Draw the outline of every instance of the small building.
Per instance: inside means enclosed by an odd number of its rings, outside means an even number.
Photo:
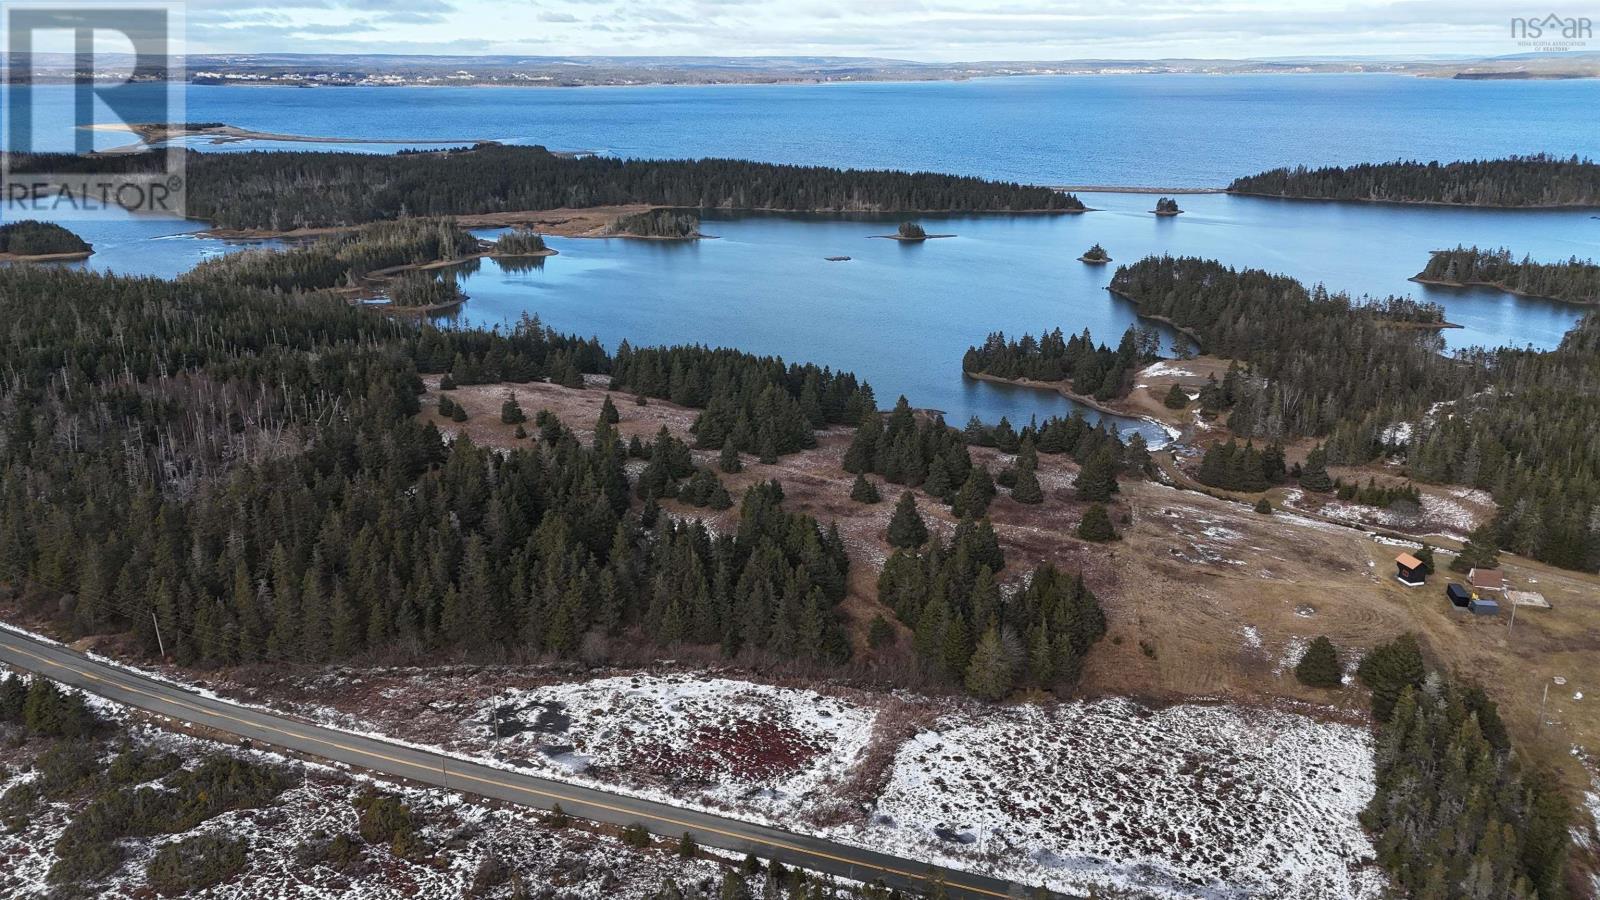
[[[1397,579],[1403,584],[1410,586],[1421,586],[1425,584],[1428,572],[1425,564],[1410,553],[1401,553],[1394,559],[1397,566]]]
[[[1468,609],[1475,615],[1498,615],[1499,611],[1499,605],[1497,601],[1487,598],[1475,597],[1469,603]]]
[[[1473,598],[1472,593],[1465,587],[1456,583],[1449,583],[1445,592],[1447,597],[1455,608],[1466,609]]]
[[[1488,569],[1472,568],[1468,575],[1469,584],[1477,591],[1502,591],[1505,587],[1505,577],[1500,569]]]

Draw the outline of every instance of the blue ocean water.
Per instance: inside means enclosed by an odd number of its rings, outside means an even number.
[[[1465,327],[1444,332],[1448,343],[1551,347],[1584,310],[1490,291],[1430,289],[1408,282],[1431,250],[1463,244],[1506,246],[1539,259],[1600,258],[1600,222],[1588,211],[1509,211],[1291,202],[1217,195],[1181,195],[1184,216],[1153,218],[1148,194],[1085,193],[1093,212],[1080,215],[954,217],[936,223],[959,237],[914,246],[866,239],[886,223],[833,217],[753,216],[706,222],[718,239],[693,243],[550,239],[562,253],[531,272],[507,272],[488,262],[464,280],[471,299],[459,315],[474,323],[499,324],[530,311],[562,330],[645,343],[692,341],[727,345],[854,370],[873,383],[885,404],[900,394],[957,420],[1063,412],[1071,405],[1054,395],[972,382],[959,374],[960,353],[992,330],[1089,329],[1112,344],[1134,320],[1133,309],[1102,290],[1115,267],[1088,267],[1074,260],[1090,243],[1102,243],[1119,262],[1154,253],[1193,254],[1280,272],[1355,294],[1410,294],[1445,303],[1449,319]],[[1236,176],[1283,164],[1331,164],[1404,158],[1447,159],[1538,152],[1600,156],[1600,131],[1592,123],[1600,82],[1466,82],[1377,75],[1287,76],[1120,76],[994,79],[936,83],[562,89],[193,87],[188,94],[188,121],[218,121],[267,132],[390,140],[495,140],[636,157],[728,156],[778,162],[934,170],[1046,184],[1219,186]],[[198,224],[134,219],[72,225],[98,248],[88,267],[155,275],[173,275],[231,245],[187,236]],[[345,149],[392,153],[400,144],[325,145],[249,142],[201,149]],[[38,103],[45,110],[69,103],[66,89],[43,88]],[[127,135],[100,134],[102,147],[127,142]]]

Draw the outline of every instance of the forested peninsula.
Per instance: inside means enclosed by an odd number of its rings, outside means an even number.
[[[1573,257],[1563,262],[1538,264],[1525,256],[1518,262],[1507,248],[1492,250],[1457,246],[1454,250],[1434,250],[1424,269],[1411,279],[1420,283],[1453,286],[1485,285],[1519,295],[1551,299],[1569,303],[1590,304],[1600,303],[1600,265]]]
[[[683,209],[773,210],[821,212],[1077,212],[1086,208],[1075,196],[1048,188],[933,173],[780,165],[723,159],[677,160],[626,160],[594,156],[576,157],[556,155],[542,148],[483,144],[471,148],[386,155],[334,152],[263,151],[236,153],[187,153],[189,213],[219,228],[285,231],[297,228],[347,227],[379,220],[645,204]],[[138,154],[100,157],[34,156],[14,159],[15,171],[94,172],[144,171],[162,163],[158,158]]]
[[[1600,315],[1588,314],[1550,351],[1475,348],[1444,356],[1438,336],[1427,330],[1389,327],[1388,318],[1409,301],[1391,301],[1375,306],[1352,303],[1348,297],[1256,269],[1238,270],[1197,258],[1150,257],[1118,269],[1109,287],[1139,304],[1141,314],[1157,314],[1196,332],[1207,352],[1248,366],[1233,395],[1225,399],[1229,429],[1239,437],[1267,442],[1298,437],[1323,437],[1329,464],[1362,464],[1389,452],[1402,452],[1414,479],[1473,486],[1492,492],[1500,510],[1493,529],[1500,546],[1565,568],[1600,570],[1600,520],[1592,512],[1600,503],[1600,446],[1587,433],[1600,417],[1600,397],[1590,387],[1600,379]],[[1399,447],[1386,443],[1394,425],[1411,425],[1410,437]]]
[[[1600,166],[1587,158],[1536,155],[1443,163],[1398,160],[1386,163],[1324,168],[1280,168],[1236,179],[1226,189],[1231,193],[1302,199],[1360,201],[1495,207],[1545,208],[1562,207],[1600,207]]]
[[[770,457],[809,445],[816,426],[857,423],[875,407],[870,390],[848,374],[704,347],[621,349],[614,357],[593,341],[559,335],[531,319],[508,331],[455,330],[370,315],[323,294],[277,291],[207,279],[164,281],[30,268],[0,268],[0,311],[11,325],[0,339],[9,370],[0,391],[0,570],[7,583],[26,587],[23,604],[83,635],[131,630],[139,647],[186,665],[345,659],[361,651],[458,652],[473,660],[544,654],[571,658],[592,629],[659,648],[683,641],[830,665],[851,653],[835,608],[844,595],[848,560],[837,532],[807,516],[785,512],[777,484],[746,491],[737,533],[712,534],[698,521],[675,521],[657,512],[654,499],[717,476],[694,465],[684,444],[663,432],[649,447],[626,448],[608,421],[595,422],[596,439],[583,443],[560,421],[543,420],[537,441],[506,452],[476,445],[463,433],[450,442],[417,418],[422,372],[445,373],[451,385],[544,379],[581,387],[583,373],[611,374],[615,388],[704,409],[695,434],[713,446],[747,446]],[[623,470],[632,454],[647,466],[635,482]]]
[[[93,253],[92,247],[76,234],[56,223],[33,220],[24,220],[0,225],[0,258],[15,260],[64,260],[87,257]]]

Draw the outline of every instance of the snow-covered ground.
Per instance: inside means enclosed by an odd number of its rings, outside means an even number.
[[[1382,895],[1384,878],[1366,862],[1374,852],[1355,817],[1373,793],[1370,735],[1363,729],[1281,712],[1189,703],[1154,712],[1128,700],[1115,699],[1045,707],[1026,706],[951,717],[901,747],[889,782],[868,825],[842,837],[908,856],[981,869],[1075,893],[1115,887],[1157,897],[1374,898]]]
[[[305,763],[265,750],[243,750],[133,722],[125,727],[130,744],[180,755],[189,767],[218,750],[305,776],[263,808],[227,811],[179,834],[124,840],[125,860],[111,879],[86,887],[83,896],[144,900],[155,895],[145,876],[146,863],[164,846],[198,834],[217,833],[248,841],[247,869],[227,882],[186,896],[224,900],[355,898],[361,900],[469,897],[481,863],[491,853],[539,896],[592,900],[653,896],[667,878],[685,886],[720,879],[726,869],[710,858],[683,859],[670,850],[641,851],[624,846],[619,840],[578,828],[555,829],[530,809],[481,806],[451,792],[401,786],[335,767]],[[81,793],[55,800],[37,800],[20,828],[0,830],[0,899],[46,897],[55,889],[47,880],[58,839],[80,809]],[[366,846],[354,864],[341,870],[302,858],[305,844],[357,832],[357,812],[353,802],[370,783],[408,805],[427,853],[416,859],[400,859],[383,846]],[[18,753],[0,773],[0,795],[38,775]],[[98,711],[120,721],[132,721],[121,706],[93,697]],[[759,876],[746,886],[759,892]]]
[[[1309,495],[1297,488],[1285,492],[1284,503],[1286,508],[1319,513],[1326,517],[1354,524],[1390,528],[1414,533],[1437,534],[1461,541],[1479,523],[1480,517],[1468,504],[1492,507],[1492,501],[1482,491],[1456,490],[1445,496],[1427,490],[1422,493],[1420,506],[1413,510],[1399,511]]]
[[[1379,896],[1385,879],[1367,863],[1372,851],[1355,817],[1372,793],[1370,738],[1364,729],[1295,714],[1205,703],[1151,710],[1124,699],[1002,708],[902,694],[883,702],[924,711],[913,731],[900,731],[867,699],[691,672],[618,675],[476,694],[470,702],[404,696],[412,689],[388,686],[381,693],[398,710],[379,726],[314,701],[291,704],[297,712],[328,724],[487,763],[816,833],[913,858],[1084,894],[1095,886],[1129,888],[1143,896],[1357,900]],[[328,674],[311,695],[346,692],[349,676]],[[1295,647],[1270,655],[1285,672],[1299,657]]]
[[[1195,377],[1195,373],[1178,365],[1174,365],[1172,361],[1163,360],[1152,364],[1139,371],[1140,377],[1158,377],[1163,376],[1180,377]]]
[[[827,799],[857,762],[871,735],[875,711],[826,694],[728,679],[675,674],[659,675],[638,674],[500,693],[488,701],[462,728],[486,735],[498,723],[502,753],[516,747],[533,765],[580,773],[603,783],[670,789],[675,797],[697,795],[710,806],[759,812],[768,818],[787,821]]]

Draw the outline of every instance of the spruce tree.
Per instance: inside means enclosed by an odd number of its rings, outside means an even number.
[[[719,467],[724,473],[733,474],[742,471],[742,462],[738,451],[731,437],[724,441],[719,457]]]
[[[1045,498],[1036,474],[1031,469],[1017,472],[1016,483],[1011,492],[1012,498],[1020,503],[1032,505],[1042,503]]]
[[[521,424],[526,421],[526,417],[514,395],[508,394],[502,404],[500,416],[502,424],[513,425]]]
[[[1337,688],[1342,686],[1342,678],[1343,672],[1336,647],[1326,636],[1320,636],[1313,640],[1296,666],[1295,671],[1296,678],[1305,685],[1322,688]]]
[[[1374,648],[1362,658],[1356,673],[1359,681],[1371,691],[1373,717],[1380,722],[1388,722],[1403,691],[1407,688],[1421,688],[1426,675],[1426,668],[1416,636],[1406,632],[1392,641]]]
[[[976,519],[984,516],[995,491],[992,480],[983,466],[979,465],[974,467],[952,502],[952,510],[958,517]]]
[[[1492,523],[1486,521],[1475,528],[1469,534],[1468,539],[1461,550],[1449,565],[1451,570],[1460,573],[1466,573],[1475,568],[1491,569],[1498,566],[1499,545]]]
[[[1326,469],[1326,449],[1321,445],[1317,445],[1308,455],[1301,472],[1299,483],[1302,488],[1319,493],[1326,493],[1332,491],[1334,486]]]
[[[1259,514],[1270,515],[1273,513],[1273,508],[1271,503],[1266,496],[1262,496],[1257,502],[1254,507],[1254,511]]]
[[[902,493],[888,526],[887,537],[891,546],[904,549],[915,549],[927,542],[929,534],[928,530],[917,508],[915,498],[912,492],[908,490]]]
[[[1188,394],[1178,383],[1174,382],[1164,399],[1163,403],[1167,408],[1175,410],[1182,410],[1187,408],[1190,402]]]
[[[869,626],[868,637],[868,645],[872,650],[893,645],[896,641],[896,636],[894,628],[883,615],[875,615]]]
[[[1014,664],[997,631],[991,626],[979,641],[967,666],[965,685],[970,692],[984,699],[998,701],[1010,694],[1014,681]]]
[[[880,502],[881,498],[878,490],[864,474],[858,474],[852,487],[850,497],[853,501],[865,504],[874,504]]]
[[[1109,501],[1113,493],[1118,490],[1115,474],[1115,462],[1110,446],[1104,446],[1092,455],[1083,465],[1075,482],[1076,491],[1078,499],[1101,503]]]
[[[600,419],[607,424],[616,424],[620,422],[620,414],[617,408],[613,402],[609,393],[604,396]]]
[[[1098,542],[1117,540],[1119,536],[1114,529],[1111,519],[1104,504],[1094,503],[1087,508],[1077,529],[1077,536],[1083,540]]]

